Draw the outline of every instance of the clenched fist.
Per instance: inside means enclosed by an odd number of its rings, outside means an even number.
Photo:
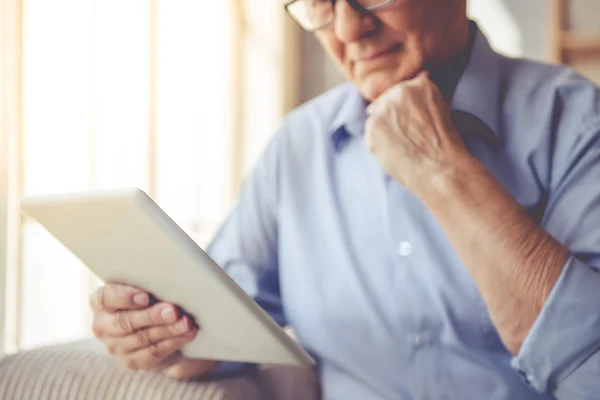
[[[186,358],[181,355],[180,349],[195,338],[198,329],[188,316],[180,316],[175,305],[161,302],[151,305],[150,295],[138,289],[123,285],[109,284],[97,290],[90,299],[92,309],[94,313],[93,331],[97,338],[105,345],[109,352],[117,358],[128,368],[159,371],[175,379],[187,379],[204,375],[214,369],[216,362]]]
[[[430,184],[431,180],[450,171],[463,159],[467,152],[463,145],[460,134],[453,123],[451,110],[438,88],[429,78],[427,73],[421,73],[416,78],[395,85],[371,103],[367,109],[368,116],[365,128],[366,140],[370,150],[387,173],[393,178],[418,196],[423,186]]]

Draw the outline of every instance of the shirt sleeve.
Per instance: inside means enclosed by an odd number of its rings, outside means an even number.
[[[277,235],[278,186],[279,163],[281,148],[281,130],[274,136],[253,169],[245,179],[236,205],[218,231],[207,249],[207,254],[251,297],[280,325],[284,327],[286,323],[280,297],[278,270]],[[211,379],[243,372],[253,365],[236,362],[220,362],[217,367],[206,379]]]
[[[544,393],[552,393],[558,400],[577,400],[598,399],[600,391],[600,136],[600,128],[590,135],[576,137],[571,146],[563,146],[553,161],[553,174],[555,181],[548,198],[548,202],[542,223],[545,230],[571,250],[571,254],[557,283],[517,356],[512,361],[512,365],[535,390]]]
[[[281,326],[286,324],[280,298],[278,267],[277,237],[278,185],[279,162],[281,149],[281,130],[275,135],[253,169],[245,180],[236,205],[216,234],[206,251],[219,266]]]

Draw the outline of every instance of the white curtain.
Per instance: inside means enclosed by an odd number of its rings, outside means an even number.
[[[15,116],[23,125],[14,130],[3,129],[2,137],[17,143],[3,164],[17,166],[4,171],[0,185],[14,183],[7,193],[7,204],[0,203],[5,219],[19,214],[15,200],[24,195],[131,186],[136,186],[148,192],[171,217],[201,245],[206,244],[234,202],[241,179],[256,160],[286,110],[294,105],[293,95],[297,93],[294,67],[295,33],[279,2],[259,0],[208,2],[189,0],[2,0],[22,9],[22,28],[11,42],[17,44],[9,57],[20,54],[20,85],[9,88],[16,98],[22,96],[22,114]],[[98,283],[81,263],[34,221],[24,219],[12,225],[1,218],[2,231],[18,240],[0,242],[0,249],[16,255],[12,258],[0,252],[5,279],[0,279],[0,286],[12,282],[16,287],[0,299],[0,318],[4,318],[4,346],[9,352],[90,336],[90,315],[87,298]]]
[[[467,4],[469,17],[477,21],[480,28],[485,33],[493,48],[497,51],[509,56],[516,57],[524,56],[523,47],[523,40],[521,30],[514,18],[511,14],[504,0],[468,0]]]

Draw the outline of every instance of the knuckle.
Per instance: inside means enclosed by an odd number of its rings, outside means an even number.
[[[394,87],[390,92],[390,97],[393,98],[397,98],[395,97],[401,98],[409,91],[410,87],[410,83],[408,82],[404,82]]]
[[[413,96],[413,94],[416,90],[418,88],[411,86],[407,85],[400,90],[399,91],[397,95],[397,103],[401,103],[410,101]]]
[[[92,330],[95,336],[99,338],[103,337],[105,333],[104,327],[103,320],[100,316],[96,315],[92,323]]]
[[[405,96],[409,96],[414,97],[424,93],[422,92],[428,88],[425,85],[422,81],[419,81],[411,85],[406,88]]]
[[[152,358],[152,359],[157,360],[159,360],[165,358],[162,351],[161,350],[157,344],[150,344],[148,347],[148,352]]]
[[[133,327],[130,319],[127,313],[123,312],[118,312],[120,313],[115,314],[116,322],[118,327],[125,333],[132,333],[133,331]]]
[[[182,329],[179,323],[175,324],[173,324],[164,328],[161,333],[162,338],[172,338],[177,337],[187,332],[182,332],[181,329]],[[185,326],[189,329],[189,325]]]
[[[137,342],[140,347],[147,347],[151,345],[152,344],[148,330],[143,329],[141,330],[140,330],[135,333]]]
[[[177,326],[175,325],[171,325],[165,327],[161,329],[160,335],[163,339],[172,338],[173,338],[181,334],[177,332]]]

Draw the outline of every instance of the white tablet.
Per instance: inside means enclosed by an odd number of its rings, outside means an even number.
[[[197,338],[181,350],[186,357],[228,361],[305,366],[313,366],[314,360],[222,270],[152,199],[139,189],[133,188],[29,197],[21,198],[22,210],[38,222],[77,257],[97,276],[105,282],[114,282],[132,285],[155,295],[158,299],[178,305],[192,316],[201,327]]]

